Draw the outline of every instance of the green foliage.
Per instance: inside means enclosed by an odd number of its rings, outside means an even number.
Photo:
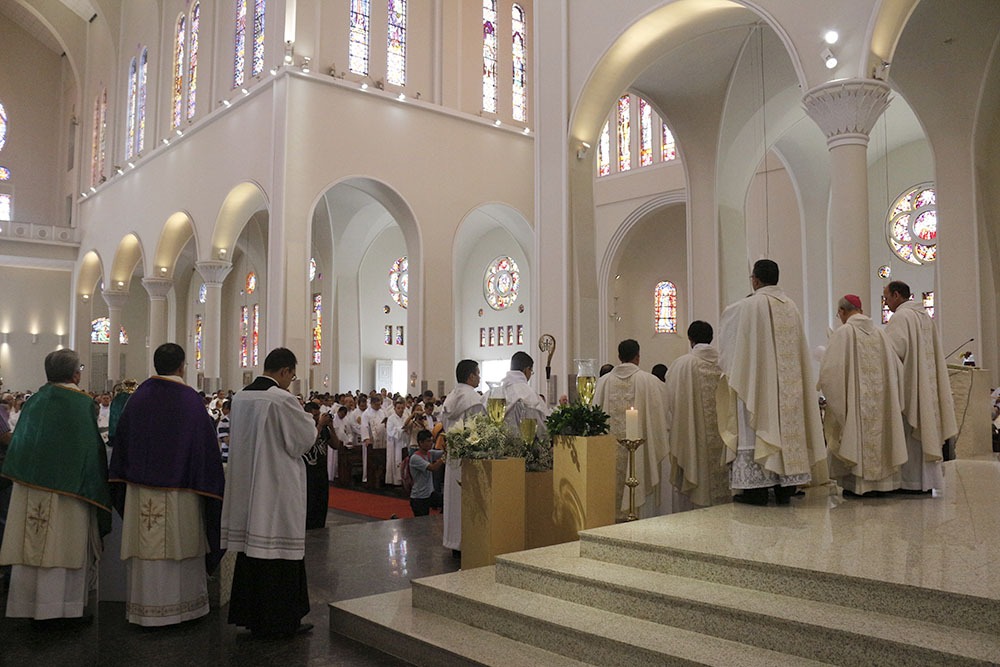
[[[550,436],[564,435],[589,437],[607,434],[610,430],[609,421],[610,417],[597,405],[583,405],[581,401],[556,408],[546,419],[546,427]]]
[[[446,437],[448,456],[455,458],[482,459],[494,459],[525,456],[525,445],[520,436],[509,433],[503,423],[495,424],[486,414],[478,414],[462,423],[457,424],[445,433]]]

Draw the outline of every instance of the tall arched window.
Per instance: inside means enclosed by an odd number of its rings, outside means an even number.
[[[387,82],[391,84],[401,86],[405,85],[406,75],[406,46],[407,4],[406,0],[389,0],[388,5],[387,65]]]
[[[654,333],[677,333],[677,291],[675,285],[668,281],[662,281],[656,285],[654,292]]]
[[[245,368],[249,366],[249,310],[247,306],[243,305],[240,310],[240,367]]]
[[[144,47],[141,53],[138,75],[138,96],[136,106],[136,154],[141,153],[144,147],[145,123],[147,94],[148,54],[148,49]]]
[[[598,175],[603,176],[608,175],[611,169],[610,154],[610,131],[609,122],[606,121],[602,129],[598,146]]]
[[[497,11],[496,0],[483,0],[483,80],[482,107],[484,111],[495,113],[497,109],[497,92],[498,86],[497,73],[497,63],[498,47],[496,30],[497,18]]]
[[[513,71],[512,86],[513,116],[515,120],[524,122],[527,118],[527,104],[526,81],[527,68],[526,59],[526,32],[525,13],[522,7],[514,3],[512,10],[512,67]]]
[[[320,365],[322,361],[322,293],[316,293],[312,295],[312,365]]]
[[[254,19],[254,33],[252,67],[252,76],[258,77],[263,73],[264,65],[265,13],[266,15],[266,0],[255,0]]]
[[[626,94],[620,97],[618,101],[617,126],[617,130],[618,141],[617,145],[618,151],[618,171],[627,171],[631,169],[631,139],[630,96]]]
[[[132,158],[135,154],[136,116],[136,112],[138,85],[138,76],[136,58],[131,58],[127,83],[126,137],[126,158]]]
[[[369,75],[370,6],[370,0],[351,0],[350,15],[349,58],[349,69],[352,73],[364,76]]]
[[[7,127],[8,123],[6,110],[0,102],[0,150],[2,150],[5,145],[7,134]]]
[[[651,105],[644,98],[639,98],[640,135],[639,140],[640,166],[647,166],[653,164],[653,133],[652,128],[653,122]]]
[[[672,133],[666,123],[662,123],[661,157],[661,161],[664,162],[670,161],[676,159],[677,155],[676,150],[676,144]]]
[[[196,2],[191,10],[188,61],[187,104],[187,117],[190,121],[196,114],[196,102],[198,67],[199,34],[200,20],[200,2]]]
[[[172,111],[171,125],[174,129],[180,127],[183,118],[184,92],[185,54],[186,30],[186,18],[182,13],[178,18],[176,25],[173,59]]]
[[[236,0],[235,32],[234,43],[234,67],[233,88],[241,86],[244,82],[245,76],[245,52],[247,8],[246,4],[247,0]]]
[[[91,342],[98,344],[110,344],[110,319],[107,317],[100,317],[93,320],[91,324]],[[126,346],[129,342],[128,335],[122,325],[119,332],[119,343]]]
[[[104,172],[106,161],[106,128],[107,106],[107,91],[105,87],[95,100],[92,152],[92,172],[91,185],[98,185],[105,176]]]

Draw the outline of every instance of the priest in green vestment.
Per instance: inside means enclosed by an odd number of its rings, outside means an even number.
[[[96,585],[96,565],[103,535],[110,531],[111,518],[105,447],[99,433],[92,399],[78,387],[81,372],[78,354],[66,348],[50,353],[44,361],[47,383],[25,403],[1,473],[13,482],[10,510],[0,554],[0,564],[13,565],[6,609],[7,616],[43,619],[82,617],[87,607],[88,593]]]

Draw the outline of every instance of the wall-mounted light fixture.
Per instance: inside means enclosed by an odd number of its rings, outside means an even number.
[[[582,160],[587,156],[591,147],[590,143],[584,142],[580,142],[576,154],[578,159]]]
[[[309,73],[311,70],[311,57],[305,56],[302,60],[301,66],[301,70],[305,73]]]
[[[284,65],[292,65],[294,61],[294,42],[288,39],[285,43],[284,56]]]
[[[224,260],[226,256],[227,252],[227,248],[219,248],[218,251],[218,256],[220,260]]]
[[[829,48],[825,48],[821,53],[821,57],[823,58],[825,65],[828,69],[834,69],[838,64],[838,60],[834,55]]]

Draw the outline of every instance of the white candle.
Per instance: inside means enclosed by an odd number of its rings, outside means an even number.
[[[636,440],[640,439],[639,414],[638,410],[633,407],[626,410],[625,428],[626,434],[626,439],[631,440]]]

